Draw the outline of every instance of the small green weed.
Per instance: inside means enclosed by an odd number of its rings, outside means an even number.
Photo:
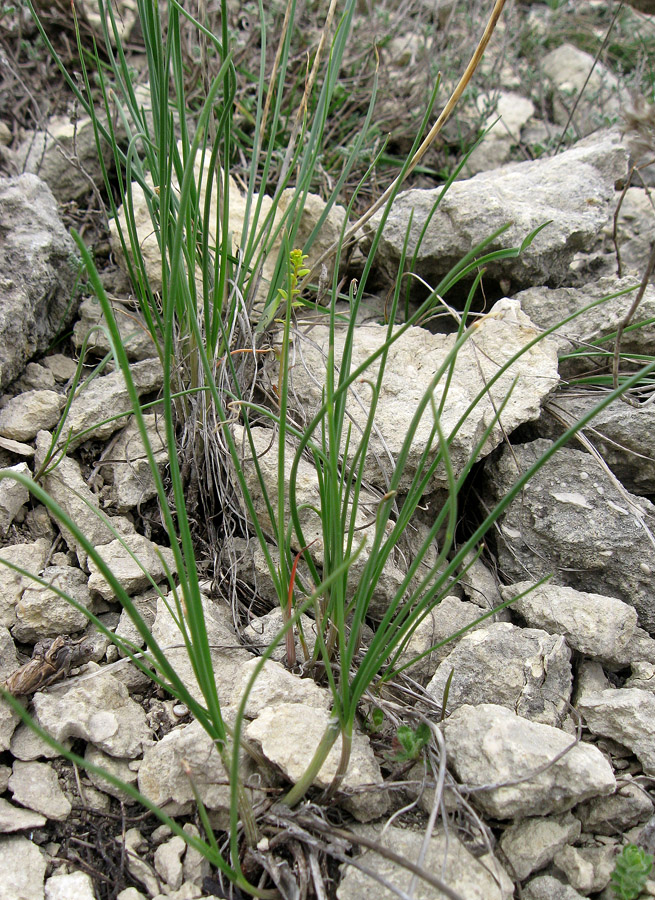
[[[633,844],[628,844],[617,859],[611,878],[611,886],[617,900],[636,900],[641,894],[653,866],[653,857],[640,847]]]
[[[423,722],[414,729],[408,726],[399,726],[394,741],[394,749],[397,745],[398,749],[390,758],[394,763],[401,763],[418,759],[423,749],[429,742],[431,734],[429,726]]]

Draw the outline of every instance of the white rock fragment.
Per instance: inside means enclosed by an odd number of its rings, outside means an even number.
[[[45,883],[45,900],[95,900],[96,896],[91,878],[88,874],[79,871],[68,874],[56,874],[47,879]]]
[[[570,885],[576,890],[585,895],[598,892],[604,889],[609,882],[614,867],[617,847],[610,845],[593,847],[579,847],[568,846],[559,851],[554,858],[554,863],[565,875]]]
[[[23,593],[15,608],[17,622],[12,628],[12,633],[15,639],[24,642],[35,642],[45,637],[55,637],[61,634],[73,634],[82,630],[87,626],[89,620],[85,614],[49,587],[33,582]],[[47,566],[40,575],[50,585],[62,591],[82,606],[93,611],[90,592],[87,584],[88,578],[81,569],[67,566]]]
[[[524,900],[584,900],[584,897],[573,888],[554,877],[550,875],[544,875],[532,879],[523,889],[523,894]]]
[[[194,808],[195,800],[191,779],[208,810],[212,812],[213,822],[227,828],[229,821],[230,799],[229,778],[214,743],[198,721],[176,727],[146,751],[138,772],[138,787],[143,794],[172,816],[188,813]],[[262,772],[256,769],[251,758],[243,750],[240,757],[240,769],[243,782],[252,799],[258,796],[255,788],[261,786]]]
[[[480,454],[486,456],[510,432],[520,424],[538,418],[542,401],[558,383],[556,343],[549,340],[540,341],[520,356],[492,385],[488,384],[504,365],[538,335],[535,327],[516,301],[505,298],[497,302],[488,315],[481,319],[473,336],[459,349],[448,391],[444,399],[446,376],[442,377],[434,392],[437,408],[444,401],[439,420],[446,439],[453,432],[463,414],[478,394],[482,393],[454,435],[448,449],[456,477],[468,463],[485,429],[517,379],[500,419],[501,423],[494,426]],[[376,483],[386,483],[392,472],[389,454],[396,460],[421,399],[455,344],[456,335],[433,334],[423,328],[413,326],[395,342],[389,354],[376,412],[375,425],[366,454],[367,476]],[[302,351],[303,364],[294,367],[292,377],[294,396],[310,416],[323,404],[329,327],[312,322],[307,341],[303,339],[302,328],[295,338]],[[427,464],[439,453],[439,440],[432,434],[433,415],[429,404],[420,420],[410,451],[404,463],[399,490],[406,490],[417,470],[428,442],[432,441]],[[387,327],[368,322],[358,328],[352,352],[352,369],[357,368],[387,340]],[[371,401],[371,388],[363,381],[352,386],[346,408],[358,435],[365,426]],[[445,469],[439,465],[426,490],[448,487]],[[339,327],[335,335],[335,361],[341,360],[346,336],[346,327]],[[375,382],[379,368],[376,361],[364,377]],[[358,440],[352,439],[348,453],[352,458]]]
[[[556,853],[570,843],[574,842],[580,836],[581,824],[579,819],[568,812],[559,816],[535,817],[520,820],[505,830],[500,840],[499,845],[511,865],[511,870],[518,880],[522,881],[534,872],[540,870],[550,863]]]
[[[629,661],[629,650],[637,631],[638,616],[635,609],[617,598],[581,591],[568,587],[547,583],[534,588],[510,606],[530,627],[542,628],[551,633],[563,635],[570,647],[585,655],[609,663],[624,664]],[[531,582],[521,582],[500,589],[503,598],[508,599],[526,591],[531,587]]]
[[[582,743],[575,744],[571,736],[551,726],[528,721],[502,706],[484,704],[477,706],[463,705],[445,721],[445,737],[449,763],[461,782],[476,788],[489,785],[489,789],[475,792],[475,802],[486,814],[502,819],[531,815],[547,815],[554,812],[562,812],[591,797],[613,793],[616,783],[611,767],[601,752],[593,745]],[[516,782],[534,772],[538,773],[524,781]]]
[[[70,737],[89,741],[111,756],[134,758],[140,756],[144,748],[151,744],[152,740],[143,708],[130,698],[127,688],[111,675],[105,674],[66,688],[50,688],[48,693],[36,693],[33,698],[35,717],[39,725],[59,742]]]
[[[588,693],[578,701],[577,707],[589,729],[595,734],[599,734],[612,739],[632,750],[641,763],[646,774],[655,775],[655,693],[634,688],[625,688],[619,689],[610,688],[596,693]]]
[[[164,881],[174,892],[181,888],[183,877],[183,866],[182,859],[187,845],[183,838],[176,835],[158,847],[155,852],[154,859],[154,865],[157,872]]]
[[[167,573],[175,573],[175,561],[172,551],[168,548],[157,545],[142,535],[136,533],[97,547],[96,550],[124,590],[130,595],[143,590],[153,582],[160,583],[166,578]],[[88,563],[90,574],[88,584],[91,591],[99,594],[109,601],[114,598],[114,591],[93,561],[89,559]]]
[[[37,390],[24,392],[9,400],[0,412],[0,432],[4,437],[18,441],[29,441],[36,437],[37,433],[42,430],[50,430],[58,423],[61,411],[66,403],[66,397],[54,391],[44,390]]]
[[[0,837],[0,871],[3,875],[0,879],[0,900],[44,900],[44,880],[46,868],[46,859],[35,844],[26,838],[21,836]]]
[[[34,580],[21,574],[11,567],[0,563],[0,625],[11,627],[16,624],[16,618],[15,607],[23,591],[34,584]],[[38,576],[43,569],[50,546],[50,542],[43,537],[34,542],[5,546],[0,551],[0,558]]]
[[[515,893],[512,881],[497,860],[486,855],[479,858],[474,857],[452,833],[447,837],[439,829],[431,837],[423,866],[429,872],[437,876],[467,900],[510,900]],[[423,832],[404,829],[391,825],[380,836],[380,829],[374,826],[356,827],[355,832],[381,843],[387,848],[406,859],[416,862],[424,839]],[[379,900],[393,900],[396,895],[360,870],[347,865],[337,891],[338,900],[359,900],[372,896]],[[357,858],[360,862],[395,885],[408,884],[408,870],[368,849]],[[441,900],[443,893],[419,878],[415,894],[416,900]]]
[[[6,477],[0,483],[0,532],[5,534],[15,517],[29,499],[29,490],[11,477]],[[23,462],[0,471],[4,473],[15,472],[30,477],[31,473],[26,463]]]
[[[44,826],[47,821],[46,817],[29,809],[14,806],[3,798],[0,798],[0,833],[9,833],[19,831],[30,831]]]
[[[37,762],[23,762],[16,760],[13,765],[13,771],[8,784],[13,796],[14,801],[45,816],[49,819],[60,821],[65,820],[72,810],[71,803],[61,789],[56,773],[50,765]]]
[[[266,706],[274,706],[281,703],[298,703],[326,710],[331,709],[331,694],[327,689],[320,687],[310,678],[300,679],[278,663],[271,660],[267,660],[252,687],[245,708],[245,715],[249,718],[255,718]],[[240,677],[236,684],[230,703],[236,708],[240,703],[248,683],[260,661],[252,658],[243,665]]]
[[[246,727],[246,736],[259,745],[265,756],[282,770],[292,783],[296,783],[306,770],[330,722],[329,710],[296,703],[284,703],[263,708],[256,719]],[[343,805],[360,821],[369,821],[384,814],[388,807],[389,799],[384,789],[380,770],[367,737],[356,730],[353,734],[350,762],[342,786],[343,791],[369,784],[372,790],[348,795]],[[340,742],[337,738],[313,783],[319,787],[327,788],[337,772],[341,754]]]
[[[450,675],[454,669],[448,695],[448,708],[452,710],[463,704],[498,703],[531,720],[558,727],[566,716],[571,692],[572,676],[569,650],[563,638],[535,628],[519,628],[506,621],[485,625],[463,636],[453,650],[444,658],[426,690],[440,704]]]

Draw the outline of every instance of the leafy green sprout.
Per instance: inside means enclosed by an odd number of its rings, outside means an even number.
[[[398,727],[396,734],[394,743],[397,743],[398,748],[394,753],[389,755],[390,762],[401,763],[417,760],[421,755],[424,749],[429,743],[431,736],[431,731],[429,726],[425,722],[421,722],[414,728],[404,725]]]
[[[642,848],[634,844],[628,844],[623,849],[616,861],[610,882],[616,900],[637,900],[640,896],[651,872],[653,865],[653,857]]]

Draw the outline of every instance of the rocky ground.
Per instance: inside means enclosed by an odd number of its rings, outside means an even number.
[[[265,666],[247,703],[245,732],[265,763],[243,754],[244,781],[261,816],[271,860],[289,876],[277,883],[282,896],[359,900],[373,888],[383,898],[394,896],[366,868],[416,898],[443,898],[437,883],[419,881],[416,889],[390,850],[446,882],[460,898],[550,900],[613,896],[609,883],[617,855],[628,842],[655,854],[655,537],[655,407],[650,383],[603,410],[579,440],[557,451],[504,512],[485,548],[416,631],[404,659],[431,649],[390,692],[364,708],[343,788],[329,809],[315,800],[284,820],[269,803],[302,774],[329,720],[330,694],[324,686],[287,669],[283,649]],[[543,330],[605,295],[617,295],[530,349],[477,405],[450,448],[456,475],[465,465],[514,378],[517,385],[462,494],[462,531],[470,530],[567,427],[595,404],[601,388],[583,382],[600,364],[580,350],[613,337],[635,295],[620,295],[648,273],[653,216],[655,113],[643,96],[655,26],[649,15],[627,7],[597,64],[588,50],[610,27],[605,3],[511,4],[483,69],[485,93],[479,85],[410,188],[399,196],[389,218],[355,348],[363,360],[382,342],[385,296],[394,279],[411,211],[414,242],[437,197],[445,171],[480,125],[502,117],[441,203],[416,259],[415,273],[434,285],[471,246],[510,221],[494,247],[512,247],[545,221],[551,222],[520,256],[493,264],[484,275],[488,313],[458,358],[442,419],[447,431],[491,376]],[[87,336],[88,372],[109,350],[97,301],[77,285],[76,251],[67,227],[84,221],[116,310],[139,396],[156,401],[163,372],[99,212],[101,182],[85,120],[73,127],[56,91],[50,119],[2,108],[0,205],[0,466],[33,475],[97,546],[193,694],[199,690],[170,609],[151,584],[163,585],[172,560],[137,428],[116,415],[131,410],[123,377],[109,366],[72,400],[67,421],[73,435],[56,466],[45,466]],[[126,639],[141,640],[106,580],[75,539],[17,481],[0,481],[2,560],[41,577],[40,584],[6,564],[0,568],[0,677],[51,736],[138,789],[196,836],[202,830],[188,771],[218,833],[227,827],[230,789],[216,749],[186,708],[140,672],[53,585]],[[58,755],[0,700],[0,900],[130,900],[227,896],[205,859],[117,788]],[[198,538],[212,657],[227,721],[233,716],[258,655],[282,622],[261,553],[241,535],[212,550]],[[389,364],[366,475],[373,489],[384,491],[386,454],[396,455],[420,397],[456,338],[439,330],[414,327],[398,343]],[[422,2],[382,44],[383,76],[378,119],[403,150],[397,107],[421,98],[422,72],[436,42],[469,26],[459,4]],[[293,377],[295,403],[306,413],[320,405],[327,328],[300,321],[293,336],[300,359]],[[621,350],[635,361],[654,356],[655,288],[647,278],[634,329],[625,330]],[[432,722],[432,742],[417,760],[401,760],[394,734],[410,706]],[[36,110],[38,103],[16,64],[25,50],[10,20],[0,20],[9,61],[6,85]],[[407,570],[408,549],[389,559],[366,626],[374,630]],[[277,465],[270,431],[254,429],[262,472],[275,491]],[[42,90],[49,69],[25,17],[21,40],[38,56],[24,70]],[[155,406],[146,421],[165,478],[168,459]],[[317,503],[317,475],[307,461],[298,503]],[[427,519],[446,487],[438,469],[426,490]],[[335,748],[314,783],[327,788],[339,762]],[[421,430],[403,473],[405,486],[420,462]],[[225,597],[224,574],[237,565],[240,596]],[[361,233],[353,271],[371,243],[374,220]],[[363,3],[359,27],[364,31],[377,14]],[[275,365],[261,371],[263,383],[276,383]],[[365,386],[349,411],[360,418]],[[382,724],[370,727],[374,705],[384,713]],[[529,57],[536,49],[542,66],[537,76]],[[553,579],[525,593],[546,574]],[[94,511],[111,516],[111,529]]]

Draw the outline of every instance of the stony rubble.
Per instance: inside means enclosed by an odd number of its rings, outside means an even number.
[[[587,743],[575,743],[575,738],[552,726],[531,722],[500,705],[482,704],[478,706],[462,705],[445,721],[444,732],[449,760],[459,780],[475,790],[475,802],[485,813],[499,819],[518,818],[529,815],[547,815],[554,812],[563,812],[592,797],[614,793],[616,782],[609,763],[597,748]],[[539,774],[520,781],[534,772]]]

